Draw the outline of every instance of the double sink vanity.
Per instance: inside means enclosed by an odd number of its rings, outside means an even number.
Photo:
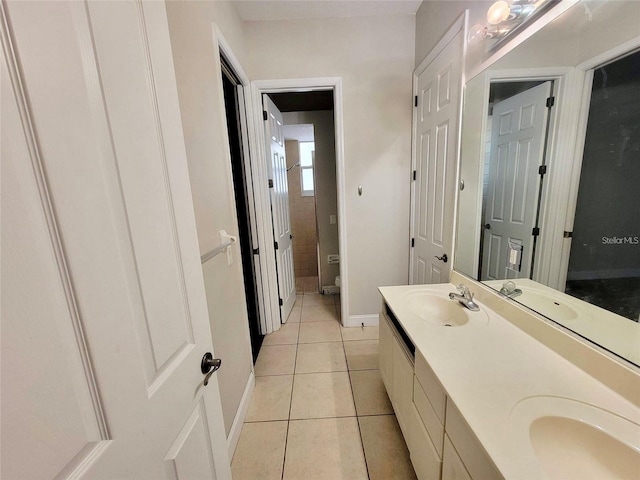
[[[574,338],[554,338],[565,334],[558,329],[544,330],[544,318],[521,307],[510,299],[478,284],[466,284],[476,295],[473,301],[480,309],[474,312],[463,304],[455,285],[469,280],[453,271],[451,284],[395,286],[379,288],[383,300],[380,315],[380,371],[409,450],[416,475],[421,479],[585,479],[640,478],[640,408],[637,376],[627,391],[620,393],[568,359],[571,355],[562,355],[563,343],[581,342]],[[618,375],[614,369],[600,375]],[[628,371],[617,372],[623,377]]]

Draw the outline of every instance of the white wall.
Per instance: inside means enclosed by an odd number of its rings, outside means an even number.
[[[219,56],[214,47],[214,22],[218,26],[241,63],[246,66],[247,59],[244,28],[241,20],[229,2],[169,1],[167,8],[182,120],[187,153],[200,250],[202,255],[220,244],[219,231],[223,229],[232,234],[238,233],[221,79]],[[225,255],[219,255],[204,265],[203,269],[215,355],[224,361],[218,374],[226,432],[229,433],[252,369],[252,364],[242,270],[239,249],[234,248],[235,261],[228,267]]]
[[[342,76],[344,104],[344,134],[347,240],[349,294],[348,303],[350,315],[376,315],[379,309],[377,286],[408,283],[409,193],[412,99],[412,76],[414,57],[414,16],[407,16],[259,22],[249,22],[245,24],[250,62],[250,75],[253,80]],[[358,184],[363,186],[363,194],[360,198],[357,193]]]
[[[487,10],[494,0],[487,1],[483,0],[470,0],[462,1],[454,0],[444,1],[424,0],[416,14],[415,66],[418,66],[436,45],[441,38],[465,9],[469,9],[469,26],[479,23],[486,24],[486,14]]]

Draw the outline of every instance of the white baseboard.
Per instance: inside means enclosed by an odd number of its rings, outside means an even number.
[[[369,314],[367,315],[353,315],[349,316],[343,324],[344,327],[361,327],[362,325],[367,326],[378,326],[379,320],[379,314]]]
[[[255,385],[255,378],[254,373],[252,370],[248,380],[231,428],[227,440],[229,455],[229,459],[232,460],[237,445],[242,428],[252,397],[253,392]]]

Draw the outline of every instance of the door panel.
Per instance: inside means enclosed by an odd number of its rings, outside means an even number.
[[[463,35],[459,33],[417,78],[418,105],[414,149],[415,153],[416,179],[413,189],[413,207],[412,230],[415,243],[411,255],[410,283],[436,283],[448,281],[451,264],[435,258],[444,254],[451,255],[453,239],[455,188],[458,140],[458,121],[460,113],[460,71]]]
[[[263,95],[263,107],[267,114],[267,120],[265,124],[265,135],[268,143],[267,147],[271,160],[271,177],[273,181],[273,188],[270,189],[275,240],[278,245],[276,252],[276,260],[279,294],[282,301],[281,310],[281,322],[286,322],[295,301],[295,282],[292,245],[292,238],[289,207],[287,170],[284,144],[283,121],[282,115],[268,95]]]
[[[107,438],[101,403],[93,381],[93,367],[88,355],[72,287],[61,269],[62,254],[60,246],[51,241],[52,212],[41,200],[42,185],[35,176],[29,146],[25,140],[21,116],[14,98],[6,59],[3,52],[1,73],[2,159],[2,223],[1,236],[2,260],[2,301],[1,305],[2,327],[2,462],[1,477],[6,478],[53,478],[61,471],[71,471],[90,456]],[[21,462],[26,452],[37,452],[38,461]]]
[[[493,128],[492,132],[487,199],[482,267],[482,280],[516,278],[526,278],[530,276],[533,254],[534,239],[532,232],[536,220],[540,182],[538,167],[543,163],[544,145],[548,115],[546,101],[551,92],[551,82],[546,82],[494,105],[493,115],[498,128]],[[507,260],[510,243],[523,246],[521,267],[520,271],[509,269]]]
[[[13,314],[3,316],[3,330],[17,332],[6,339],[3,331],[3,404],[20,406],[15,418],[2,415],[2,453],[20,437],[20,450],[3,462],[3,472],[40,468],[38,477],[75,477],[156,479],[168,475],[164,459],[198,407],[201,427],[194,425],[173,459],[212,458],[217,478],[231,477],[216,376],[205,389],[199,362],[212,343],[206,305],[165,8],[164,3],[138,2],[9,2],[1,4],[10,28],[1,35],[12,80],[3,83],[3,117],[8,98],[14,98],[21,116],[19,125],[2,123],[3,166],[14,159],[5,160],[4,144],[17,145],[17,139],[26,139],[30,170],[16,172],[39,187],[26,190],[27,180],[6,184],[3,171],[2,233],[15,243],[14,231],[27,234],[30,260],[26,255],[3,254],[3,284],[23,285],[21,297],[6,305]],[[17,357],[20,387],[6,390],[4,341],[9,342],[7,351],[30,352],[34,359]],[[22,196],[27,211],[4,229],[11,203],[3,200]],[[40,309],[24,310],[25,296]],[[22,431],[5,435],[14,421]],[[55,392],[47,385],[60,379]],[[45,217],[47,231],[37,217]],[[33,452],[38,451],[38,462],[33,462]]]

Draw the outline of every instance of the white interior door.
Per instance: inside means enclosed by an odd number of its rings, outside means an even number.
[[[535,225],[540,187],[539,166],[543,163],[544,145],[548,115],[547,100],[551,93],[551,82],[546,82],[495,104],[493,108],[492,132],[485,214],[481,280],[530,278],[534,242],[533,229]],[[510,252],[509,243],[522,248],[521,261],[517,262],[519,269],[508,268],[508,260]]]
[[[286,322],[295,301],[295,282],[293,258],[292,239],[289,205],[287,172],[283,128],[283,118],[281,113],[273,102],[267,95],[263,95],[263,108],[267,113],[265,123],[265,136],[267,143],[267,150],[270,159],[269,166],[269,177],[274,184],[270,190],[274,235],[276,246],[276,262],[282,322]]]
[[[227,478],[231,476],[216,375],[205,388],[200,366],[203,355],[212,348],[165,8],[162,2],[50,2],[3,2],[2,7],[2,246],[2,478],[127,478],[138,479]]]
[[[448,282],[452,264],[449,260],[452,253],[459,121],[460,112],[461,71],[463,44],[463,34],[459,33],[417,77],[417,106],[414,110],[416,131],[413,136],[415,159],[415,174],[412,223],[413,241],[410,282],[414,284],[423,284]]]

